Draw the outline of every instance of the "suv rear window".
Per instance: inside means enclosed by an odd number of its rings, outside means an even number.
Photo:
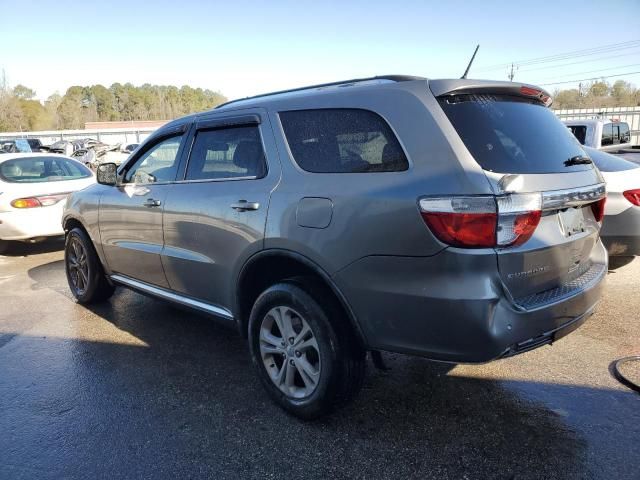
[[[389,172],[403,171],[408,169],[408,161],[396,137],[387,123],[378,115],[370,111],[358,109],[316,109],[281,112],[280,117],[286,138],[295,161],[303,170],[316,173],[344,173]]]
[[[571,158],[586,155],[577,140],[551,110],[537,101],[515,96],[480,94],[459,94],[439,98],[440,104],[459,135],[478,164],[484,169],[492,172],[521,174],[556,173],[586,170],[593,168],[591,164],[582,164],[565,166],[565,162]]]
[[[25,157],[17,159],[9,160],[0,163],[0,178],[6,182],[17,183],[35,183],[74,180],[90,177],[92,175],[90,170],[80,163],[60,157]]]

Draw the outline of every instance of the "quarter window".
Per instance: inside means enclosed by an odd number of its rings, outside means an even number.
[[[386,122],[378,115],[370,111],[357,109],[318,109],[281,112],[280,118],[289,147],[296,163],[304,170],[316,173],[351,173],[404,171],[408,169],[408,161],[396,137]]]
[[[186,180],[224,179],[250,177],[255,178],[263,178],[266,174],[266,168],[265,157],[258,127],[254,126],[237,127],[198,131],[192,149],[188,165]]]
[[[145,184],[173,181],[176,175],[178,163],[178,152],[182,138],[180,135],[168,138],[155,145],[143,154],[126,173],[124,181],[128,183]]]

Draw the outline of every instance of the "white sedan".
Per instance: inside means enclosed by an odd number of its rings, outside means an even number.
[[[95,183],[95,178],[92,172],[80,162],[65,156],[46,153],[13,153],[11,154],[0,154],[0,253],[8,248],[11,241],[36,241],[52,236],[58,236],[64,233],[61,223],[62,213],[66,198],[71,193]]]
[[[584,147],[589,156],[601,172],[607,184],[607,198],[605,206],[605,215],[600,235],[609,253],[611,266],[624,265],[640,254],[640,165],[628,161],[616,155],[612,155],[595,149]]]

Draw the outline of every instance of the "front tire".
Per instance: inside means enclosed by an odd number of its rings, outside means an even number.
[[[106,300],[113,295],[115,288],[108,282],[102,266],[91,241],[85,231],[80,228],[74,228],[67,235],[65,241],[65,269],[68,282],[71,292],[79,303],[84,304],[94,303]]]
[[[252,360],[262,383],[275,402],[291,414],[306,420],[320,417],[351,398],[358,392],[363,382],[365,370],[365,352],[359,345],[351,331],[347,320],[327,295],[309,294],[303,282],[284,282],[272,286],[260,295],[253,306],[249,322],[249,337]]]

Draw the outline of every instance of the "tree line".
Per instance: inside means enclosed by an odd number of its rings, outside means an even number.
[[[71,86],[62,96],[55,92],[43,102],[37,100],[35,91],[23,85],[10,88],[4,82],[0,82],[0,131],[29,131],[75,129],[83,129],[85,122],[102,121],[157,120],[169,120],[191,113],[209,109],[227,101],[226,97],[219,93],[208,89],[145,84],[141,86],[135,86],[129,83],[114,83],[108,88],[102,85],[84,86]]]
[[[563,90],[557,90],[552,94],[553,102],[552,108],[558,109],[621,107],[640,106],[640,89],[636,88],[631,84],[623,80],[617,80],[613,85],[603,80],[582,85],[578,88]]]
[[[0,78],[0,131],[28,131],[74,129],[83,129],[85,123],[94,121],[169,120],[191,113],[209,109],[228,100],[222,94],[208,89],[145,84],[137,87],[129,83],[114,83],[108,88],[102,85],[84,86],[71,86],[62,97],[57,92],[42,102],[36,99],[36,92],[21,84],[10,89]],[[616,107],[621,106],[640,106],[640,90],[624,80],[617,80],[613,85],[603,80],[582,85],[578,89],[556,90],[553,94],[553,109]]]

